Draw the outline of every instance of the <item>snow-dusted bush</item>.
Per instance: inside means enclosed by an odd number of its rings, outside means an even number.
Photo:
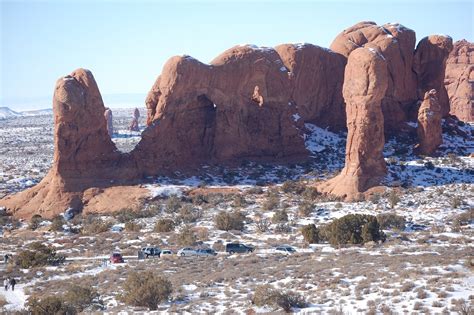
[[[321,240],[320,232],[318,228],[313,224],[308,224],[301,229],[301,232],[306,243],[312,244],[319,243]]]
[[[168,301],[169,298],[173,290],[171,282],[165,278],[156,274],[152,271],[146,271],[142,272],[132,272],[127,278],[123,286],[123,294],[118,297],[125,303],[134,306],[140,306],[149,308],[151,310],[156,310],[159,304]]]
[[[288,222],[288,215],[285,209],[283,209],[278,211],[277,211],[273,214],[272,219],[272,223],[276,224],[277,223],[283,223]]]
[[[159,219],[155,224],[154,228],[154,232],[159,232],[157,233],[164,232],[169,232],[173,231],[175,226],[175,222],[171,219],[165,218],[161,219]]]
[[[15,264],[21,268],[25,269],[40,266],[44,266],[49,264],[53,264],[62,263],[64,260],[64,256],[57,255],[55,250],[51,247],[49,247],[39,242],[35,242],[30,244],[28,249],[20,251],[15,258]]]
[[[303,296],[295,292],[289,291],[280,291],[276,289],[269,285],[259,285],[255,290],[252,300],[253,304],[260,307],[265,306],[280,307],[286,312],[290,312],[293,307],[302,308],[306,307],[307,303]]]
[[[245,215],[239,211],[235,211],[231,213],[225,212],[221,212],[216,215],[214,219],[214,222],[217,229],[226,231],[233,230],[243,230],[244,227]]]
[[[324,227],[322,233],[331,245],[336,246],[348,244],[363,244],[370,241],[385,241],[385,234],[380,230],[380,226],[375,216],[359,214],[349,214],[337,219],[336,219]]]
[[[381,229],[389,229],[391,228],[399,230],[404,230],[406,222],[404,217],[396,214],[394,213],[383,213],[378,215],[377,216],[377,220],[379,224]]]

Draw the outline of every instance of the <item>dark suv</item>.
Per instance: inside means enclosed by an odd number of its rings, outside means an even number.
[[[239,253],[249,253],[253,252],[255,248],[254,247],[238,243],[230,243],[226,244],[226,252],[230,254]]]

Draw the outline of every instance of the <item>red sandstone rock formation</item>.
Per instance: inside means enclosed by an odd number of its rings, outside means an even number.
[[[140,131],[139,127],[139,123],[138,120],[140,116],[140,112],[139,112],[138,108],[135,108],[133,115],[133,118],[131,123],[129,127],[129,130],[132,131],[136,131],[136,132]]]
[[[449,114],[449,100],[444,83],[446,63],[447,58],[453,47],[451,37],[443,35],[432,35],[422,39],[418,44],[415,51],[413,69],[417,76],[418,96],[419,99],[423,99],[426,92],[434,89],[438,92],[437,94],[441,110],[442,116],[445,117]]]
[[[462,40],[455,43],[447,61],[445,79],[444,83],[447,91],[450,102],[450,114],[457,116],[458,119],[468,122],[474,121],[474,44],[465,40]]]
[[[113,135],[113,114],[110,108],[105,108],[104,116],[106,120],[106,125],[108,134],[111,138]]]
[[[386,24],[380,27],[373,22],[361,22],[345,30],[336,37],[330,47],[330,49],[348,58],[355,49],[368,46],[373,47],[378,47],[386,60],[389,74],[386,94],[382,100],[382,108],[384,115],[386,133],[392,133],[404,127],[407,120],[407,114],[417,102],[416,86],[416,79],[412,70],[413,62],[413,53],[416,41],[415,32],[399,24]]]
[[[361,193],[379,184],[386,174],[386,165],[383,157],[384,137],[384,122],[381,107],[381,102],[386,92],[388,85],[388,75],[387,64],[384,58],[375,46],[355,49],[349,56],[345,72],[345,78],[343,88],[343,93],[346,105],[348,136],[347,137],[345,166],[340,174],[334,178],[318,186],[321,191],[350,200],[356,198]]]
[[[281,161],[306,156],[301,129],[301,122],[295,122],[292,116],[297,112],[296,106],[290,106],[291,98],[291,84],[286,70],[282,71],[283,64],[277,52],[271,48],[262,48],[246,45],[231,48],[206,65],[188,56],[173,57],[166,63],[160,76],[149,93],[146,101],[149,112],[148,122],[152,125],[142,133],[142,140],[131,154],[139,166],[143,174],[150,175],[167,169],[172,170],[207,163],[239,161],[243,159],[254,160],[268,159]]]
[[[345,128],[345,112],[344,101],[342,95],[342,87],[346,58],[325,48],[309,44],[285,44],[274,47],[283,62],[282,72],[288,71],[291,85],[291,103],[296,106],[304,122],[310,122],[322,127],[329,127],[334,130],[339,130]]]
[[[0,201],[0,206],[4,206],[15,215],[19,217],[28,217],[34,214],[39,214],[45,217],[51,217],[70,208],[81,209],[88,200],[83,200],[83,191],[88,187],[109,185],[110,181],[116,179],[121,156],[108,134],[104,114],[105,110],[101,96],[96,83],[90,71],[82,69],[78,69],[71,74],[59,79],[56,83],[53,100],[53,105],[55,129],[54,145],[55,147],[53,165],[46,177],[37,185],[32,188],[12,196],[8,196]],[[127,174],[125,167],[123,175]]]
[[[432,155],[442,142],[442,133],[441,118],[442,120],[441,109],[438,99],[436,90],[433,89],[425,93],[424,99],[419,109],[418,116],[418,124],[417,131],[419,143],[417,145],[416,150],[418,154],[427,155]]]

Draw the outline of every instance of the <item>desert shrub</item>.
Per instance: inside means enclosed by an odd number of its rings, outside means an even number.
[[[189,204],[186,204],[179,209],[179,214],[177,219],[180,221],[184,223],[189,223],[196,222],[200,217],[201,219],[202,214],[201,210],[194,208]]]
[[[335,246],[347,244],[362,244],[371,241],[385,241],[385,235],[381,230],[378,222],[375,216],[358,214],[349,214],[337,219],[336,219],[324,227],[324,234],[331,245]]]
[[[407,292],[412,291],[415,286],[416,285],[412,282],[408,281],[403,283],[401,288],[400,291],[403,292]]]
[[[236,194],[233,199],[232,207],[233,206],[235,208],[241,208],[246,206],[247,204],[247,202],[244,196],[240,194]]]
[[[64,300],[64,298],[60,296],[48,296],[40,299],[36,297],[32,296],[27,301],[26,305],[28,310],[28,314],[37,315],[52,315],[50,314],[70,315],[77,314],[76,310],[68,306]]]
[[[308,224],[301,229],[301,232],[306,243],[313,244],[318,243],[321,241],[320,232],[318,228],[313,224]]]
[[[255,221],[257,229],[260,232],[266,232],[269,230],[271,223],[271,221],[266,218],[260,218]]]
[[[127,278],[123,286],[123,294],[119,296],[120,300],[127,304],[135,306],[147,307],[151,310],[156,310],[159,304],[168,301],[169,298],[172,292],[172,285],[170,281],[163,277],[156,274],[152,271],[143,271],[141,272],[132,272]]]
[[[184,246],[192,246],[196,244],[196,236],[194,232],[191,228],[190,226],[185,226],[178,235],[177,240],[179,245]]]
[[[35,230],[39,227],[43,220],[41,216],[42,215],[36,214],[32,216],[29,223],[29,226],[28,226],[30,230]]]
[[[39,242],[34,242],[29,245],[29,249],[23,250],[19,252],[15,259],[15,264],[21,268],[25,269],[40,266],[44,266],[50,264],[56,264],[61,263],[65,260],[64,256],[57,255],[54,249],[43,244]]]
[[[462,298],[458,299],[453,299],[452,298],[451,303],[453,306],[452,310],[461,315],[472,315],[474,310],[472,308],[472,304],[468,302]]]
[[[253,304],[259,307],[266,306],[277,306],[282,308],[286,312],[290,312],[293,307],[303,308],[307,306],[307,304],[303,297],[297,293],[289,291],[283,292],[284,291],[279,291],[271,286],[267,285],[259,285],[255,290],[254,294],[252,298],[252,304]]]
[[[140,232],[142,225],[137,223],[131,222],[133,221],[129,221],[125,223],[125,227],[124,227],[126,231],[133,232]]]
[[[309,187],[311,186],[307,187],[306,187],[302,194],[301,194],[304,199],[308,201],[313,201],[317,199],[322,194],[314,187]]]
[[[247,190],[247,193],[250,194],[263,194],[263,190],[262,188],[258,186],[255,186]]]
[[[244,226],[245,215],[243,214],[239,211],[235,211],[231,213],[225,212],[221,212],[216,215],[214,219],[214,222],[217,229],[226,231],[233,230],[243,230]]]
[[[288,215],[285,209],[281,209],[283,210],[277,211],[275,212],[272,217],[272,223],[276,224],[277,223],[283,223],[288,221]]]
[[[204,227],[196,227],[195,229],[194,227],[195,234],[198,240],[203,241],[207,241],[209,238],[209,232],[208,228]]]
[[[292,230],[291,226],[287,223],[278,223],[274,229],[274,232],[279,233],[291,233],[292,231]]]
[[[151,217],[157,215],[159,211],[159,209],[158,205],[154,204],[149,204],[147,208],[145,210],[139,211],[135,211],[131,209],[123,209],[119,211],[113,213],[113,216],[121,223],[126,223],[133,220],[142,218]]]
[[[81,230],[81,234],[87,234],[92,235],[101,233],[109,231],[112,225],[112,223],[110,222],[104,221],[99,218],[92,218],[82,226]]]
[[[394,213],[385,213],[377,215],[377,220],[379,223],[381,229],[387,229],[391,228],[399,230],[404,230],[405,228],[405,222],[406,224],[405,218]]]
[[[369,201],[373,203],[374,204],[378,204],[380,202],[381,196],[380,194],[376,193],[375,193],[370,196]]]
[[[300,195],[305,191],[305,184],[300,181],[288,180],[290,181],[286,181],[282,184],[281,189],[284,193],[292,193]]]
[[[169,232],[173,231],[175,226],[175,222],[172,219],[164,218],[163,219],[159,219],[155,224],[154,228],[154,232],[160,233],[161,232]]]
[[[94,289],[90,287],[86,287],[78,285],[71,285],[68,289],[64,296],[64,300],[69,307],[73,308],[81,313],[85,309],[93,305],[97,306],[102,307],[102,301],[100,301],[98,292]]]
[[[452,208],[459,208],[463,203],[463,199],[459,196],[455,196],[451,199],[450,204]]]
[[[167,212],[171,213],[175,213],[181,208],[182,204],[181,199],[175,195],[171,195],[167,200],[166,203],[165,208]]]
[[[298,209],[298,213],[300,217],[309,217],[314,209],[314,205],[310,202],[306,201],[304,201],[299,205]]]
[[[460,230],[460,227],[466,225],[467,225],[474,221],[474,209],[471,209],[467,211],[459,214],[454,217],[453,220],[453,225],[456,229]]]
[[[337,209],[341,209],[343,207],[342,203],[338,202],[333,206]]]
[[[396,191],[392,189],[389,194],[388,199],[388,200],[390,207],[391,208],[393,209],[397,203],[398,204],[400,201],[400,199]]]
[[[269,211],[272,210],[276,209],[278,206],[279,208],[280,200],[277,194],[270,194],[263,203],[262,206],[263,210]]]
[[[63,226],[65,223],[65,221],[63,217],[64,216],[58,215],[52,219],[52,222],[50,226],[50,230],[58,232],[63,231]]]

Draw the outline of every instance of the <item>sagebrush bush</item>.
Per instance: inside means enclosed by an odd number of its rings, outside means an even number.
[[[37,315],[49,315],[53,314],[68,315],[72,315],[77,314],[77,311],[67,305],[64,300],[62,296],[50,296],[39,298],[32,296],[27,301],[26,306],[28,310],[28,314]]]
[[[81,231],[80,229],[81,234],[87,234],[91,235],[98,234],[109,231],[112,226],[111,222],[104,221],[99,218],[91,218],[82,226]]]
[[[126,222],[124,227],[126,231],[133,232],[140,232],[142,225],[137,223],[131,222],[133,221],[130,221]]]
[[[46,246],[39,242],[36,242],[29,244],[28,249],[20,251],[15,258],[15,264],[21,268],[26,269],[33,267],[43,266],[51,264],[53,265],[58,264],[64,262],[64,256],[57,255],[55,250],[51,247]]]
[[[300,195],[303,193],[306,187],[307,186],[303,183],[299,181],[291,180],[287,181],[286,181],[282,184],[281,189],[284,193],[292,193]]]
[[[159,233],[164,232],[164,233],[173,231],[175,227],[175,223],[172,219],[164,218],[163,219],[159,219],[155,224],[154,228],[154,232],[155,232]]]
[[[307,217],[311,215],[314,209],[314,205],[310,202],[306,201],[304,201],[299,205],[298,209],[298,213],[300,217]]]
[[[119,297],[124,303],[135,306],[147,307],[151,310],[156,310],[160,304],[168,300],[173,290],[171,282],[165,278],[156,274],[152,271],[144,271],[140,272],[131,272],[123,285],[123,293]]]
[[[263,202],[262,206],[263,210],[269,211],[272,210],[276,209],[280,204],[280,200],[277,194],[272,194],[267,197],[267,199]]]
[[[35,230],[39,227],[43,220],[41,216],[42,215],[36,214],[32,216],[29,223],[29,226],[28,226],[30,230]]]
[[[60,215],[56,215],[52,220],[52,222],[50,226],[50,230],[58,232],[63,231],[63,226],[65,223],[64,217]]]
[[[324,227],[323,233],[331,245],[336,246],[348,244],[362,244],[371,241],[385,241],[385,235],[381,230],[378,222],[375,216],[359,214],[349,214],[334,220]]]
[[[272,217],[272,223],[276,224],[277,223],[283,223],[288,222],[288,215],[285,209],[281,209],[283,210],[275,211],[275,212]]]
[[[86,287],[78,285],[71,285],[68,289],[64,296],[64,299],[67,305],[71,307],[80,312],[94,304],[98,306],[102,306],[102,301],[100,301],[98,292],[94,289],[90,287]]]
[[[255,219],[255,223],[258,231],[261,232],[267,232],[269,229],[271,225],[271,221],[269,219],[265,218],[260,218],[256,220]]]
[[[303,308],[307,306],[305,299],[299,294],[294,292],[288,291],[280,291],[276,289],[269,285],[261,285],[256,288],[253,296],[251,301],[255,305],[259,307],[266,306],[277,306],[282,308],[286,312],[290,312],[293,307]]]
[[[239,211],[235,211],[231,213],[225,212],[221,212],[216,215],[214,219],[214,222],[217,229],[226,231],[233,230],[243,230],[244,227],[245,215]]]
[[[394,213],[383,213],[378,215],[377,216],[377,220],[379,223],[381,229],[389,229],[391,228],[399,230],[404,230],[406,222],[404,217],[396,214]]]
[[[173,195],[169,197],[166,202],[166,206],[165,208],[167,212],[171,213],[175,213],[181,208],[182,204],[182,202],[180,198],[174,195]]]
[[[320,232],[318,228],[313,224],[308,224],[301,229],[301,232],[305,241],[306,242],[310,244],[315,244],[320,242],[321,240]]]
[[[202,214],[201,210],[193,207],[189,204],[187,204],[182,206],[179,210],[179,214],[177,218],[178,220],[179,221],[187,224],[188,223],[196,222],[199,218],[201,218]]]
[[[190,226],[185,226],[180,232],[178,235],[177,240],[179,245],[184,246],[193,246],[195,245],[197,240],[196,236],[194,232]]]
[[[392,209],[400,202],[400,199],[396,191],[392,189],[389,194],[388,199],[389,204]]]

